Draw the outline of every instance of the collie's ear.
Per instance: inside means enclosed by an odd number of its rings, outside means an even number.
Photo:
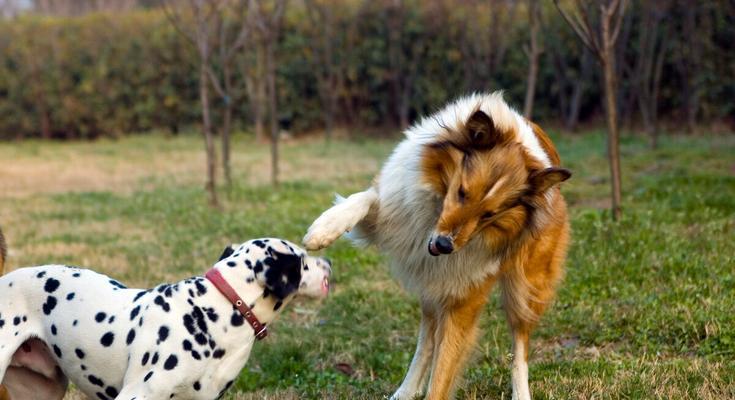
[[[481,149],[492,147],[503,140],[503,136],[501,132],[497,130],[491,117],[481,110],[477,110],[469,118],[465,125],[469,143],[468,142],[468,147]]]
[[[531,172],[528,179],[529,184],[533,193],[542,193],[559,183],[565,181],[571,177],[572,173],[567,169],[556,167],[552,167]]]
[[[220,261],[228,257],[234,253],[235,252],[234,245],[228,245],[223,251],[218,261]]]

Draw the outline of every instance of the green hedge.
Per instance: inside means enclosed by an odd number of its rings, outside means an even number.
[[[0,23],[0,138],[41,137],[43,132],[59,138],[89,138],[155,130],[175,130],[198,123],[199,111],[195,52],[160,11],[151,10],[119,15],[95,14],[73,19],[30,16]],[[392,78],[411,74],[413,86],[410,98],[410,118],[429,112],[451,98],[470,91],[504,89],[512,103],[521,105],[525,89],[527,61],[522,50],[527,40],[526,13],[522,9],[504,20],[500,39],[490,39],[488,33],[495,22],[484,3],[465,2],[436,12],[421,2],[407,2],[398,46],[408,59],[418,60],[415,70],[390,67],[389,21],[396,16],[380,1],[360,3],[345,2],[334,13],[336,20],[334,50],[340,73],[338,123],[369,126],[395,126],[400,118]],[[309,43],[317,32],[302,8],[290,8],[278,47],[278,72],[280,101],[279,117],[296,130],[318,127],[322,122],[316,77],[316,57]],[[697,76],[703,118],[711,120],[732,117],[735,82],[732,17],[712,11],[707,20],[710,28]],[[541,64],[534,117],[540,119],[560,119],[558,82],[549,55],[551,48],[547,43]],[[570,69],[578,68],[582,48],[553,8],[545,8],[544,32],[558,32],[559,51],[570,61]],[[673,61],[667,61],[662,86],[662,115],[679,119],[684,102]],[[600,114],[600,79],[596,72],[589,76],[582,107],[583,119]],[[637,25],[634,12],[627,44],[621,45],[622,65],[634,62]],[[241,89],[236,97],[236,123],[244,128],[250,125],[248,98]],[[506,49],[503,60],[493,67],[491,47],[502,41]],[[246,66],[253,61],[254,51],[246,49],[241,55]],[[622,80],[623,97],[636,87]],[[244,86],[239,68],[235,80],[238,86]],[[215,98],[215,117],[221,102]],[[672,46],[676,46],[677,35],[672,35]],[[415,43],[426,44],[417,51]]]

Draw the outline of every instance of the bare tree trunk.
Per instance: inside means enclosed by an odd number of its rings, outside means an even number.
[[[559,4],[559,0],[554,0],[554,4],[562,16],[585,46],[598,58],[603,71],[606,112],[606,116],[608,128],[608,138],[607,149],[611,176],[612,212],[613,220],[618,220],[621,215],[621,178],[619,154],[619,140],[617,102],[617,95],[615,59],[615,44],[620,32],[621,25],[626,9],[628,0],[610,0],[599,3],[595,2],[591,3],[599,6],[599,28],[593,25],[593,20],[590,8],[579,1],[575,3],[578,12],[570,16]]]
[[[253,111],[254,125],[256,141],[261,142],[265,140],[265,114],[264,110],[266,109],[266,94],[267,90],[266,86],[265,49],[263,44],[259,43],[257,46],[256,66],[255,73],[255,98],[253,98]]]
[[[269,42],[266,49],[266,64],[268,92],[268,100],[270,127],[271,149],[271,183],[276,187],[279,183],[279,148],[278,150],[279,134],[276,85],[275,57],[274,50],[275,43]]]
[[[536,85],[538,75],[539,59],[542,49],[538,42],[538,37],[540,10],[540,0],[529,0],[529,5],[528,9],[529,15],[530,47],[524,50],[529,60],[529,67],[523,114],[525,118],[530,120],[532,115],[533,109]]]
[[[573,90],[565,124],[566,128],[575,132],[578,126],[582,100],[586,84],[590,78],[593,68],[593,56],[589,51],[583,50],[582,60],[580,74],[580,78],[573,82]]]
[[[608,153],[612,187],[612,214],[614,220],[618,220],[621,215],[621,179],[619,149],[619,137],[616,93],[617,95],[615,60],[615,43],[610,24],[612,19],[612,15],[602,17],[602,56],[603,72],[605,84],[606,108],[606,116],[608,128]]]
[[[228,187],[232,185],[232,181],[230,159],[230,150],[231,132],[233,103],[231,97],[232,90],[231,73],[229,63],[224,63],[223,68],[223,79],[226,94],[223,99],[225,108],[224,107],[222,134],[222,160],[225,182]]]
[[[217,207],[219,203],[216,191],[216,152],[212,130],[210,114],[210,101],[209,96],[207,68],[206,62],[203,59],[200,68],[200,100],[202,104],[202,127],[205,140],[205,146],[207,161],[207,178],[205,187],[210,196],[210,205]]]

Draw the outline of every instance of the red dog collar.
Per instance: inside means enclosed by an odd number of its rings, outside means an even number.
[[[250,307],[249,308],[236,292],[227,282],[218,270],[212,268],[204,275],[241,313],[254,330],[256,339],[261,340],[265,338],[268,334],[266,326],[260,323],[260,322],[254,314]]]

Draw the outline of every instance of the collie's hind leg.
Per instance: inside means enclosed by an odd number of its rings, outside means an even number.
[[[511,372],[512,400],[531,400],[529,384],[528,359],[530,351],[529,338],[539,319],[552,299],[555,291],[554,289],[558,274],[552,273],[541,277],[525,277],[521,283],[517,281],[513,282],[504,278],[502,282],[504,300],[503,304],[513,339],[513,362]]]
[[[423,393],[428,378],[435,345],[435,336],[437,324],[435,307],[427,303],[422,303],[422,318],[420,324],[417,344],[414,356],[407,373],[401,385],[395,393],[391,396],[390,400],[407,400],[415,398]]]
[[[472,289],[464,299],[453,302],[444,306],[437,318],[437,330],[435,338],[436,344],[427,400],[443,400],[451,398],[457,377],[462,369],[476,341],[478,318],[487,301],[489,291],[495,281],[493,276],[477,287]]]
[[[362,220],[367,216],[371,209],[378,201],[378,194],[375,188],[370,188],[368,190],[354,194],[345,199],[338,198],[335,205],[331,208],[327,210],[313,222],[302,241],[308,250],[318,250],[328,246],[343,234],[349,231]]]

